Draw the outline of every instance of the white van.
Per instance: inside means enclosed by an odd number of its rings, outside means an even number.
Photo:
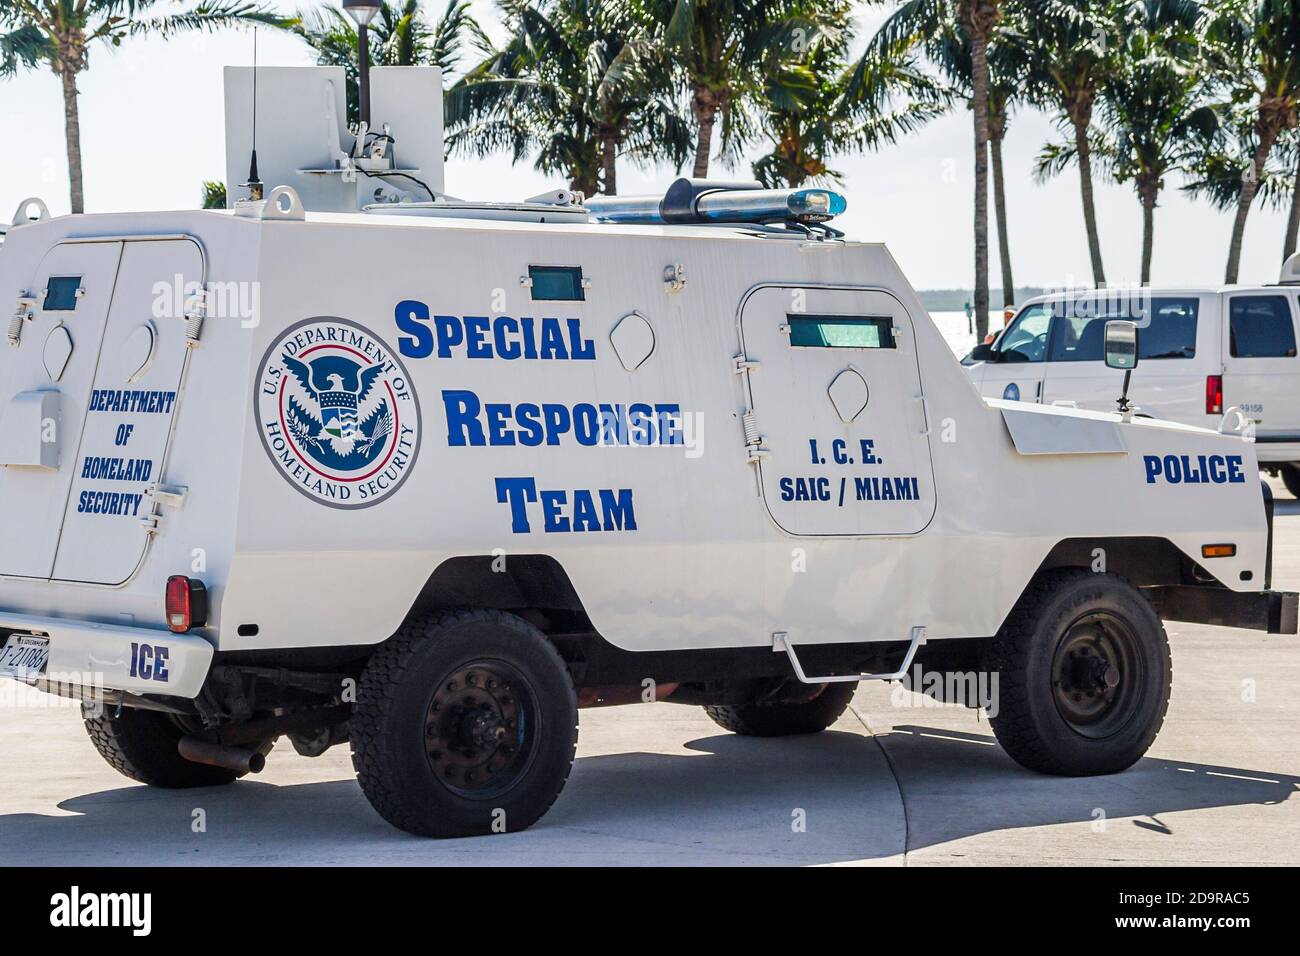
[[[1300,498],[1300,359],[1297,355],[1297,322],[1300,316],[1300,255],[1289,260],[1278,286],[1232,286],[1219,289],[1164,288],[1135,291],[1099,290],[1043,296],[1028,300],[993,344],[977,346],[962,362],[984,397],[1112,411],[1118,398],[1114,373],[1104,365],[1102,349],[1104,326],[1114,318],[1137,321],[1141,364],[1132,377],[1130,395],[1141,415],[1217,429],[1222,425],[1253,425],[1258,460],[1264,469],[1282,476],[1289,490]],[[1242,414],[1224,423],[1225,412],[1235,408]]]

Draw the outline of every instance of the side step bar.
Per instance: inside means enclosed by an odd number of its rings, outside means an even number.
[[[850,682],[865,680],[883,680],[888,681],[899,680],[906,676],[918,648],[925,643],[926,626],[912,626],[911,631],[911,641],[905,656],[898,670],[890,673],[835,675],[809,677],[804,671],[793,644],[789,641],[788,632],[774,632],[773,637],[773,651],[786,654],[799,681],[806,684],[814,684]]]

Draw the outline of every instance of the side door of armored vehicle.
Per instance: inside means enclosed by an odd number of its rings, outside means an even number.
[[[1139,295],[1074,300],[1055,317],[1048,348],[1043,387],[1043,401],[1068,403],[1094,411],[1115,411],[1124,376],[1107,367],[1104,360],[1104,333],[1107,322],[1120,319],[1137,323],[1140,365],[1132,376],[1129,395],[1140,412],[1157,418],[1204,425],[1206,375],[1217,372],[1217,345],[1213,320],[1201,321],[1202,297],[1194,294],[1145,296]]]
[[[1044,371],[1054,306],[1051,301],[1028,304],[1008,325],[994,344],[990,360],[985,362],[976,379],[981,395],[988,398],[1033,402],[1041,402]]]
[[[1300,359],[1297,355],[1297,310],[1300,306],[1300,297],[1293,289],[1276,289],[1226,294],[1223,355],[1223,396],[1225,408],[1236,406],[1256,425],[1256,436],[1261,458],[1267,460],[1268,444],[1300,442]]]
[[[205,282],[204,254],[197,241],[186,237],[118,238],[61,241],[44,256],[31,283],[35,299],[31,320],[23,321],[16,346],[0,353],[0,377],[9,391],[0,422],[0,514],[7,531],[0,539],[0,574],[111,585],[126,583],[140,564],[151,536],[156,533],[161,485],[189,350],[184,312],[185,288]]]
[[[897,297],[884,290],[764,285],[750,291],[741,305],[740,329],[750,408],[745,417],[745,434],[766,507],[774,523],[787,534],[799,536],[911,535],[924,530],[935,513],[936,495],[929,445],[929,422],[911,317]]]

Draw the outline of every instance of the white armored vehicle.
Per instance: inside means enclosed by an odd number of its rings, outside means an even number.
[[[1164,717],[1172,672],[1162,618],[1295,633],[1297,596],[1270,590],[1271,515],[1259,492],[1254,445],[1204,429],[1114,414],[981,399],[883,244],[847,241],[824,223],[844,202],[825,190],[781,192],[679,180],[662,198],[579,200],[563,191],[516,204],[462,203],[442,196],[437,71],[376,70],[374,112],[383,134],[345,132],[341,70],[262,71],[258,104],[278,125],[259,134],[263,175],[279,187],[228,210],[45,217],[34,202],[17,217],[0,254],[0,296],[16,306],[0,356],[0,670],[86,703],[86,723],[96,748],[125,775],[163,788],[222,784],[259,769],[277,737],[309,756],[348,741],[363,791],[386,820],[413,833],[443,836],[521,829],[539,818],[559,794],[575,755],[579,707],[654,699],[702,706],[725,729],[761,736],[821,731],[838,717],[860,679],[897,678],[917,666],[944,673],[997,672],[999,693],[991,723],[1005,749],[1026,768],[1069,775],[1120,772],[1146,752]],[[243,110],[228,125],[231,182],[238,182],[249,145]],[[1113,366],[1132,366],[1132,325],[1106,332]],[[249,72],[229,71],[228,99],[248,103]]]

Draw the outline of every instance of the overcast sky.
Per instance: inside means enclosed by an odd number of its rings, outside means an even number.
[[[217,34],[127,40],[119,49],[97,46],[79,83],[87,211],[189,208],[198,205],[202,180],[223,178],[222,66],[252,64],[252,34],[234,31]],[[844,173],[848,212],[835,223],[853,238],[885,241],[917,288],[968,287],[972,280],[972,136],[969,112],[960,110],[882,152],[836,157],[830,165]],[[1012,116],[1005,148],[1012,257],[1016,285],[1055,285],[1091,281],[1075,170],[1043,186],[1032,178],[1033,158],[1046,140],[1061,138],[1050,117],[1025,110]],[[44,198],[56,214],[69,209],[60,82],[46,69],[0,81],[0,119],[8,135],[0,159],[0,215],[7,221],[20,200],[32,194]],[[1182,196],[1175,181],[1168,184],[1156,215],[1153,281],[1158,284],[1214,284],[1222,278],[1232,218]],[[1141,210],[1130,188],[1098,183],[1097,202],[1105,265],[1110,281],[1135,281],[1140,267]],[[447,166],[446,191],[463,198],[521,199],[554,185],[527,165],[511,166],[506,156],[473,162],[454,156]],[[1243,283],[1276,280],[1286,215],[1256,206],[1251,212],[1241,269]],[[293,37],[264,30],[259,33],[259,62],[265,65],[311,65],[308,47]],[[660,192],[674,174],[673,169],[643,170],[619,166],[620,192]],[[1000,285],[995,238],[990,210],[991,283]],[[490,4],[476,0],[486,23],[494,23]],[[864,35],[882,18],[873,12],[864,22]]]

